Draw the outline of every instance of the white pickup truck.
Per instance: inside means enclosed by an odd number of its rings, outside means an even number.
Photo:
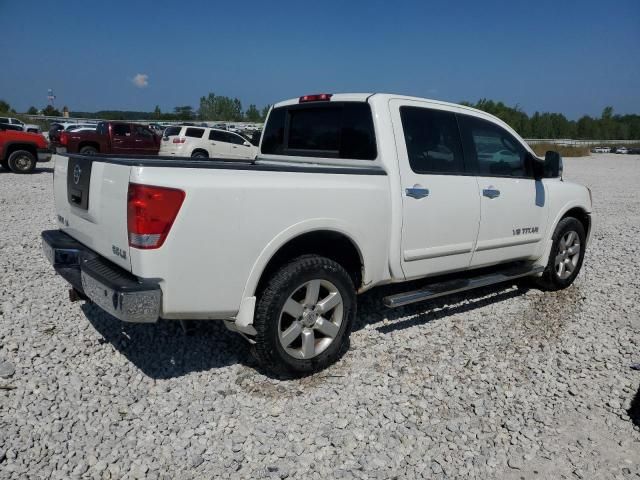
[[[268,116],[257,159],[250,161],[172,158],[65,155],[56,158],[54,184],[58,229],[43,232],[43,249],[55,268],[72,286],[71,299],[90,300],[115,317],[127,322],[155,322],[158,318],[184,320],[218,319],[250,340],[257,358],[267,368],[304,372],[319,370],[335,361],[350,332],[356,313],[356,295],[379,285],[424,279],[419,287],[384,298],[389,308],[525,276],[547,290],[569,287],[580,270],[591,229],[591,192],[583,186],[563,181],[560,155],[551,151],[541,160],[509,125],[486,113],[460,105],[390,94],[318,94],[276,103]]]

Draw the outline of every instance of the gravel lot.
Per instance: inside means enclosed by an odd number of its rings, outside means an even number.
[[[126,325],[90,306],[67,302],[67,284],[55,275],[40,251],[39,231],[55,227],[51,167],[25,177],[0,171],[0,363],[7,378],[0,378],[0,478],[381,478],[640,478],[640,372],[629,367],[640,358],[640,156],[599,155],[565,161],[565,177],[592,187],[597,226],[579,278],[571,288],[551,295],[507,285],[391,311],[381,307],[382,291],[371,292],[360,298],[358,319],[348,353],[328,371],[302,379],[271,378],[258,371],[243,340],[216,323],[199,323],[194,336],[184,336],[178,324]]]

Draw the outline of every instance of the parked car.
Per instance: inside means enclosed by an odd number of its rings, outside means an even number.
[[[636,147],[632,147],[631,149],[630,147],[628,153],[631,154],[640,154],[640,148]]]
[[[147,126],[157,135],[161,137],[166,127],[161,125],[157,123],[151,123]]]
[[[629,152],[628,148],[624,146],[620,146],[622,147],[617,147],[616,152],[616,153],[621,154],[628,154]]]
[[[609,147],[605,147],[597,146],[599,147],[594,147],[591,151],[594,153],[608,153],[610,152],[610,148]]]
[[[87,132],[85,131],[95,132],[97,128],[96,126],[77,126],[68,129],[67,132]]]
[[[57,122],[51,124],[48,134],[49,134],[49,141],[54,144],[58,144],[60,135],[63,131],[70,131],[75,129],[79,127],[91,127],[96,128],[97,124],[81,124],[77,122]]]
[[[16,126],[8,125],[0,125],[0,164],[4,169],[8,169],[15,173],[31,173],[35,168],[37,162],[48,162],[51,158],[52,154],[47,141],[42,134],[15,130]]]
[[[0,128],[7,130],[20,131],[24,131],[21,126],[13,124],[6,124],[0,123]]]
[[[569,287],[580,271],[591,230],[592,193],[585,187],[562,180],[562,160],[556,151],[540,159],[514,130],[493,115],[464,106],[405,96],[381,94],[321,94],[292,99],[276,104],[269,113],[256,162],[195,162],[190,159],[115,158],[107,156],[77,156],[56,160],[54,186],[58,229],[43,232],[43,249],[58,273],[73,286],[71,298],[88,299],[113,316],[127,322],[154,322],[158,319],[218,319],[250,340],[257,359],[267,368],[305,372],[319,370],[335,361],[346,343],[356,314],[356,295],[379,285],[424,279],[419,289],[413,283],[384,298],[387,307],[396,307],[486,285],[527,277],[548,291]]]
[[[111,154],[124,154],[157,155],[160,145],[160,138],[147,126],[123,122],[99,122],[95,131],[71,132],[64,131],[60,135],[58,152],[78,153],[89,155],[100,153]]]
[[[27,132],[36,133],[40,133],[40,126],[33,124],[26,124],[20,120],[16,118],[10,117],[0,117],[0,124],[5,124],[16,125],[20,127],[23,131]]]
[[[259,146],[260,139],[262,134],[262,131],[260,130],[254,130],[252,133],[250,141],[251,144],[255,146]]]
[[[176,126],[165,129],[160,148],[159,155],[166,156],[211,158],[221,158],[235,160],[253,160],[257,154],[257,146],[253,145],[245,138],[238,134],[226,131],[211,128],[199,127]]]

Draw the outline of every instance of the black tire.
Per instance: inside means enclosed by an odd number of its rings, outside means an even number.
[[[8,167],[12,172],[22,174],[31,173],[35,169],[36,163],[36,157],[30,152],[26,150],[16,150],[9,155],[8,162]]]
[[[306,255],[296,258],[283,266],[271,276],[258,299],[254,319],[254,326],[257,332],[252,351],[262,367],[272,371],[282,371],[300,373],[309,373],[321,370],[335,362],[339,357],[348,340],[356,313],[356,294],[353,282],[346,270],[338,263],[325,257],[314,255]],[[321,353],[308,359],[296,358],[288,353],[280,340],[281,317],[285,316],[283,309],[286,301],[306,284],[315,280],[327,282],[337,289],[342,301],[341,305],[342,317],[339,327],[335,327],[337,333]],[[320,337],[315,338],[316,345],[320,345],[324,340],[321,332],[316,334]],[[316,327],[304,328],[310,331]]]
[[[194,158],[209,158],[209,156],[207,152],[201,150],[197,150],[193,152],[192,151],[191,157]]]
[[[552,238],[553,242],[547,265],[544,272],[541,277],[534,278],[534,283],[543,290],[551,291],[560,290],[568,287],[573,283],[581,268],[584,258],[586,243],[586,235],[584,227],[580,221],[573,217],[566,217],[560,221],[555,230]],[[561,278],[556,265],[556,257],[563,254],[561,242],[571,231],[578,235],[579,243],[579,253],[576,264],[570,274],[565,278]]]
[[[83,155],[94,155],[98,153],[98,151],[95,147],[91,146],[84,146],[80,149],[79,153]]]

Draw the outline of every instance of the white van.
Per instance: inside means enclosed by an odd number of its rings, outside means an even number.
[[[222,130],[204,127],[188,126],[172,126],[165,129],[159,152],[160,156],[192,157],[207,158],[221,158],[235,160],[254,160],[257,154],[257,147],[253,145],[245,138],[238,134]]]

